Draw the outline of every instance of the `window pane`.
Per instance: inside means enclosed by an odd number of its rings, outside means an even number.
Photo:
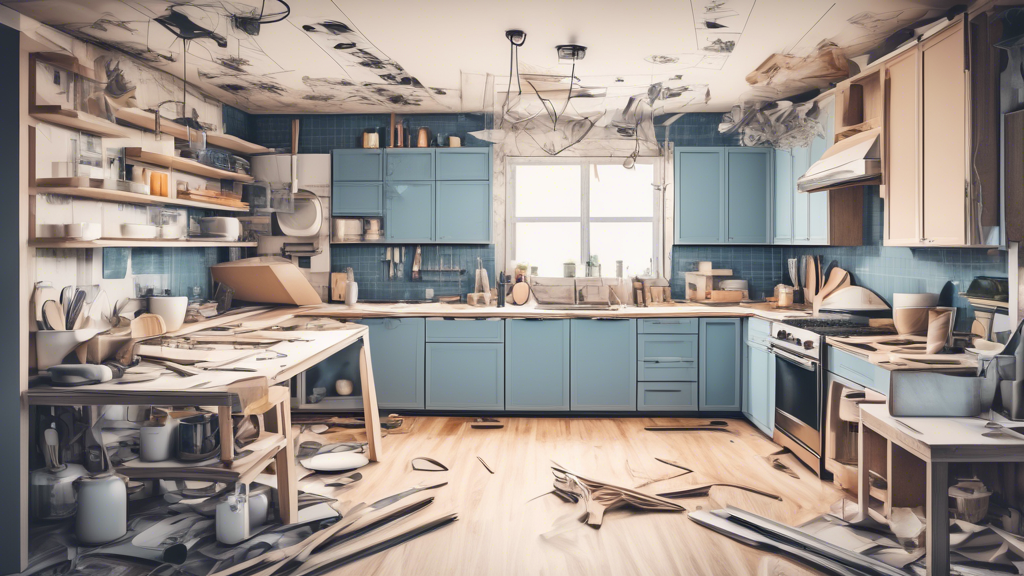
[[[637,163],[632,170],[624,168],[621,164],[595,164],[591,167],[590,180],[590,217],[653,217],[654,195],[654,165]]]
[[[520,165],[515,167],[515,216],[520,217],[579,217],[581,213],[581,165]]]
[[[538,266],[538,275],[559,277],[563,276],[563,264],[570,260],[579,262],[581,255],[580,223],[515,223],[515,253],[512,258],[518,263],[527,263],[531,266]]]
[[[624,275],[633,276],[643,273],[650,268],[653,254],[653,223],[649,222],[608,223],[592,222],[590,226],[590,248],[592,256],[596,255],[602,267],[602,277],[615,277],[617,260],[623,260]]]

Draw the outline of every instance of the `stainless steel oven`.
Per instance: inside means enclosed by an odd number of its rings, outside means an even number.
[[[825,395],[825,372],[821,360],[822,338],[811,332],[773,325],[773,333],[769,343],[775,365],[775,428],[772,439],[777,443],[791,449],[796,456],[820,476],[825,474],[823,456],[824,405]]]

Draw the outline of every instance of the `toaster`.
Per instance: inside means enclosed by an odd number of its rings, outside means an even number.
[[[235,241],[239,239],[241,232],[241,223],[237,218],[227,217],[204,217],[199,219],[201,236],[206,237]]]

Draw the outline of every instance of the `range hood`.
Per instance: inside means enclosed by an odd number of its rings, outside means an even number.
[[[852,136],[835,144],[797,180],[797,189],[801,192],[816,192],[852,186],[881,184],[882,169],[880,147],[881,130],[876,128]]]

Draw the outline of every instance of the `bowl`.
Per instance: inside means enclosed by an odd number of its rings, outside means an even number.
[[[928,308],[938,306],[939,295],[931,293],[894,293],[892,301],[893,308]]]
[[[132,224],[126,223],[121,225],[121,234],[123,238],[146,239],[152,239],[157,237],[158,231],[158,227],[153,225],[143,224]]]
[[[926,335],[928,330],[929,311],[934,307],[898,307],[893,309],[893,322],[898,333],[902,335]]]
[[[36,361],[38,370],[45,370],[55,365],[61,364],[65,358],[81,344],[89,340],[98,334],[100,330],[91,329],[67,330],[42,330],[36,331]]]
[[[88,241],[100,238],[102,234],[100,224],[96,223],[85,222],[81,223],[64,224],[64,236],[69,239]]]
[[[153,296],[148,299],[149,312],[161,317],[164,321],[167,332],[173,332],[181,328],[184,321],[188,305],[188,297],[160,296]]]

